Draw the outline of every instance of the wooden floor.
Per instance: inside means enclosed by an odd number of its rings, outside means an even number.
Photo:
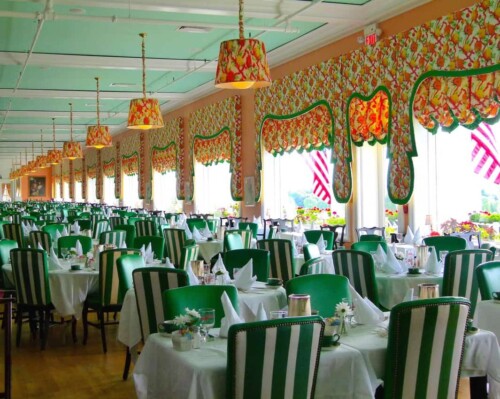
[[[135,392],[131,373],[127,381],[122,381],[122,374],[125,356],[125,349],[116,339],[117,325],[107,326],[108,344],[108,351],[105,355],[102,350],[99,332],[96,328],[89,327],[89,337],[87,345],[83,346],[81,342],[82,335],[81,322],[78,322],[78,334],[79,342],[74,345],[71,339],[70,329],[62,326],[51,326],[47,348],[43,351],[40,350],[39,341],[31,339],[28,326],[23,325],[23,335],[20,348],[16,348],[13,342],[13,399],[21,398],[28,399],[34,398],[39,399],[95,399],[102,398],[117,399],[136,398]],[[469,399],[469,388],[467,379],[461,379],[459,399]],[[0,382],[3,377],[3,361],[0,363]],[[3,354],[3,336],[0,343],[1,354]],[[0,383],[1,390],[4,384]]]

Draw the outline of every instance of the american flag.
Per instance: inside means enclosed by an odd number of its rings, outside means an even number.
[[[475,173],[496,184],[500,184],[500,159],[496,139],[496,135],[491,126],[485,123],[481,123],[476,129],[471,132],[471,138],[474,143],[474,147],[472,151],[472,161]]]
[[[331,164],[329,160],[330,155],[330,151],[326,150],[319,151],[312,151],[304,155],[306,162],[313,173],[313,194],[314,194],[323,201],[331,205],[332,201],[332,186],[331,184],[332,168]]]

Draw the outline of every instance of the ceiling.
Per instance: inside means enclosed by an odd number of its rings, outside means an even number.
[[[56,118],[56,145],[59,149],[70,135],[69,102],[74,106],[74,139],[84,142],[87,125],[96,123],[96,77],[100,78],[101,124],[109,125],[113,135],[125,130],[130,99],[141,96],[141,32],[147,32],[146,48],[147,90],[150,96],[158,98],[164,112],[174,109],[216,91],[213,84],[220,41],[238,37],[238,0],[1,0],[0,5],[0,175],[6,178],[14,163],[25,162],[24,148],[28,148],[28,162],[32,157],[32,140],[35,147],[35,157],[41,153],[41,131],[44,136],[44,149],[52,148],[52,118]],[[271,68],[362,29],[367,25],[399,14],[431,0],[245,0],[245,34],[258,38],[265,43]]]

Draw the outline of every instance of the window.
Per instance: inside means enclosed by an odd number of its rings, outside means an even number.
[[[68,201],[70,200],[69,195],[69,183],[67,182],[63,182],[63,199],[64,201]]]
[[[153,198],[155,210],[163,210],[169,212],[182,212],[182,201],[177,200],[176,189],[176,172],[174,171],[167,172],[163,174],[153,171]]]
[[[123,205],[133,208],[143,208],[143,201],[139,199],[139,184],[137,175],[133,175],[129,176],[124,174],[122,182],[123,186]]]
[[[222,208],[229,209],[233,203],[230,191],[230,181],[231,179],[229,163],[225,162],[209,166],[205,166],[197,162],[195,164],[194,189],[194,196],[196,213],[214,213]]]
[[[97,202],[96,193],[96,179],[94,178],[87,178],[87,198],[88,202],[95,203]]]
[[[61,199],[60,192],[60,183],[58,178],[56,176],[56,179],[54,181],[54,196],[53,194],[54,199],[58,199],[59,200]]]
[[[75,202],[83,202],[82,191],[82,182],[76,182],[75,180],[74,187],[74,198]]]
[[[118,205],[118,201],[115,197],[115,182],[114,177],[109,177],[103,176],[103,195],[104,203],[108,205],[112,205],[114,206]]]

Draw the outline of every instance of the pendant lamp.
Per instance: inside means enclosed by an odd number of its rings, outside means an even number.
[[[53,149],[48,151],[47,158],[48,156],[48,162],[53,165],[58,165],[62,160],[62,154],[61,150],[57,149],[56,150],[55,141],[55,118],[52,118],[53,124]]]
[[[70,141],[65,141],[63,147],[62,158],[72,160],[80,158],[83,158],[83,153],[82,148],[80,143],[73,141],[73,116],[72,103],[69,103],[70,107]]]
[[[161,128],[164,124],[160,109],[158,99],[146,98],[146,79],[145,56],[145,33],[141,33],[140,36],[142,39],[142,78],[143,98],[132,99],[130,103],[128,119],[128,128],[131,129],[145,130]]]
[[[28,161],[28,173],[30,173],[36,171],[36,162],[34,154],[34,143],[32,140],[32,159],[29,163]]]
[[[239,0],[239,38],[221,42],[215,81],[215,87],[226,89],[240,89],[259,88],[266,87],[271,85],[271,77],[267,60],[266,52],[264,43],[259,40],[244,37],[243,10],[243,0]]]
[[[92,147],[97,149],[101,149],[105,147],[112,147],[112,141],[111,136],[109,132],[109,127],[100,125],[100,119],[99,96],[99,77],[96,77],[97,91],[97,125],[88,126],[87,131],[86,143],[86,147]]]

